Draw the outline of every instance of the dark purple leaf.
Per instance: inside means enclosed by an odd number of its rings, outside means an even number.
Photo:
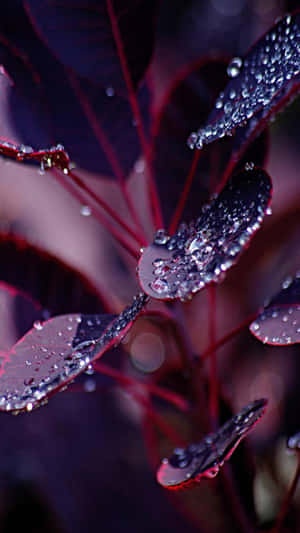
[[[253,134],[257,134],[265,127],[266,121],[298,91],[300,86],[299,69],[300,65],[299,42],[299,27],[300,13],[293,15],[288,15],[280,21],[250,49],[243,59],[238,57],[232,59],[227,68],[228,75],[231,79],[223,92],[219,96],[215,103],[215,110],[211,113],[205,126],[189,136],[189,147],[201,149],[204,145],[212,142],[226,135],[232,135],[237,127],[245,126],[236,139],[235,151],[237,155],[241,147]]]
[[[180,488],[192,482],[197,482],[202,478],[212,478],[216,476],[226,460],[228,460],[238,445],[245,437],[263,415],[267,404],[267,399],[260,399],[250,403],[221,427],[216,433],[210,434],[197,444],[191,444],[185,448],[175,449],[173,455],[168,459],[164,459],[157,473],[157,479],[160,484],[167,488]]]
[[[146,303],[147,297],[141,292],[128,307],[117,317],[113,315],[88,315],[74,314],[55,317],[45,322],[36,321],[33,328],[8,352],[1,352],[0,383],[0,409],[9,412],[30,411],[34,408],[44,403],[46,399],[66,385],[75,377],[84,371],[89,365],[117,342],[128,330]]]
[[[70,74],[53,56],[35,33],[21,5],[17,19],[9,7],[4,8],[0,22],[0,64],[4,65],[13,83],[5,87],[5,94],[1,94],[1,117],[0,138],[17,145],[24,145],[36,151],[62,143],[72,159],[76,164],[93,172],[100,172],[106,176],[115,176],[118,163],[125,177],[140,153],[140,145],[127,92],[119,92],[95,85],[90,81]],[[138,91],[138,99],[143,117],[147,116],[148,100],[148,92],[144,84]],[[114,148],[110,154],[106,143]]]
[[[238,259],[243,250],[247,247],[251,239],[259,228],[270,203],[272,191],[271,179],[263,170],[248,165],[247,169],[234,176],[211,204],[202,213],[195,223],[188,225],[182,224],[175,235],[169,237],[162,229],[157,233],[154,243],[145,249],[140,260],[138,273],[141,286],[146,293],[153,298],[164,299],[188,298],[212,282],[222,281],[225,273]]]
[[[264,343],[272,345],[288,345],[300,342],[300,274],[293,279],[289,277],[282,284],[282,290],[278,293],[258,316],[250,326],[250,331],[260,340]]]
[[[116,23],[121,40],[123,50],[134,85],[138,84],[145,72],[152,54],[155,20],[157,8],[157,0],[150,2],[146,0],[132,0],[128,1],[120,0],[63,0],[59,2],[54,2],[50,0],[24,0],[25,7],[42,38],[60,61],[65,65],[72,68],[78,75],[87,78],[105,88],[116,90],[125,88],[125,84],[120,63],[120,59],[114,36],[112,23]]]
[[[0,280],[26,294],[41,305],[42,309],[47,309],[50,314],[61,314],[69,312],[76,312],[80,309],[82,313],[103,313],[107,310],[100,291],[75,269],[71,269],[62,261],[47,253],[36,246],[31,245],[23,239],[10,235],[0,234],[1,264]],[[23,325],[24,319],[18,311],[14,319],[19,334],[18,338],[25,333],[29,326],[24,330]]]
[[[299,451],[300,451],[300,432],[299,432],[294,435],[288,438],[287,445],[287,446],[290,450]]]
[[[154,115],[151,150],[156,182],[163,208],[164,221],[168,225],[175,210],[187,179],[192,167],[194,155],[186,145],[186,139],[191,128],[196,128],[199,123],[205,123],[211,108],[220,90],[224,88],[227,82],[226,69],[227,64],[223,58],[195,62],[177,77],[159,109]],[[199,205],[208,199],[210,191],[215,190],[221,181],[223,173],[230,160],[233,147],[233,139],[229,138],[227,142],[221,141],[216,143],[207,150],[202,152],[189,193],[183,214],[183,218],[188,222],[196,217],[199,212]],[[252,161],[258,166],[263,166],[266,152],[266,134],[257,139],[247,152],[239,163],[241,167],[248,161]]]

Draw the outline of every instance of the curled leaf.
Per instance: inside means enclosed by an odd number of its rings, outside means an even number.
[[[262,170],[248,165],[247,169],[234,176],[211,204],[205,208],[196,222],[189,225],[182,224],[176,233],[171,237],[161,230],[157,234],[153,244],[145,248],[139,263],[138,276],[143,290],[151,297],[161,299],[184,299],[199,291],[211,282],[222,281],[225,273],[232,265],[236,263],[241,253],[248,245],[255,232],[259,229],[270,202],[272,189],[270,177]]]
[[[216,476],[226,460],[228,460],[238,445],[245,437],[263,415],[267,404],[267,399],[260,399],[250,403],[237,414],[228,421],[214,434],[210,434],[197,444],[191,444],[184,449],[180,448],[174,450],[173,455],[168,459],[163,459],[162,463],[157,473],[157,479],[160,484],[167,488],[181,488],[192,482],[197,482],[202,478],[212,478]]]
[[[300,342],[300,273],[293,279],[289,276],[282,284],[282,290],[278,293],[258,316],[255,321],[251,323],[250,328],[251,333],[264,343],[272,345],[288,345]]]
[[[227,69],[228,76],[231,78],[225,90],[219,96],[215,103],[215,109],[210,115],[205,126],[190,135],[188,142],[190,148],[196,148],[200,149],[205,145],[227,135],[232,135],[237,127],[247,125],[237,141],[236,152],[255,130],[256,134],[263,129],[266,120],[280,108],[290,99],[291,95],[299,91],[300,85],[299,23],[300,19],[300,13],[288,15],[281,20],[251,48],[244,58],[236,57],[232,59]]]
[[[36,321],[32,329],[7,352],[0,352],[0,410],[11,412],[29,411],[45,402],[47,398],[65,386],[118,341],[128,330],[146,303],[146,296],[140,293],[126,309],[117,317],[113,315],[87,315],[75,314],[58,316],[44,322]]]

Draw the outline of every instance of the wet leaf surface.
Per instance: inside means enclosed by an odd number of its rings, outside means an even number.
[[[290,99],[293,94],[299,91],[300,85],[299,71],[300,67],[299,42],[299,27],[300,13],[293,15],[288,15],[280,21],[250,49],[244,58],[236,57],[232,59],[227,68],[227,74],[231,79],[223,92],[219,96],[215,103],[215,109],[210,115],[206,126],[191,134],[188,141],[190,147],[200,149],[206,144],[210,143],[227,135],[232,135],[237,127],[245,126],[236,141],[235,151],[238,152],[243,143],[255,132],[256,134],[263,129],[267,120]]]
[[[240,442],[249,432],[263,415],[267,404],[267,400],[261,399],[250,403],[221,427],[216,433],[210,434],[197,444],[191,444],[185,448],[181,448],[175,449],[173,455],[168,459],[164,459],[157,473],[157,479],[160,484],[167,488],[180,488],[192,482],[196,482],[203,478],[212,478],[216,476],[226,460],[228,460]]]
[[[288,345],[300,342],[300,274],[293,279],[289,276],[282,284],[282,290],[278,293],[258,316],[250,326],[250,331],[260,340],[264,343],[272,345]]]
[[[115,345],[119,338],[126,333],[144,306],[146,301],[145,295],[141,293],[133,301],[118,317],[114,315],[85,315],[77,314],[58,316],[44,322],[36,321],[33,327],[20,341],[15,344],[9,352],[1,352],[0,383],[0,409],[9,412],[32,411],[32,409],[44,403],[46,399],[66,385],[75,377],[84,371],[93,361],[101,356],[106,350]]]
[[[182,224],[175,235],[170,237],[162,230],[157,233],[154,243],[145,249],[140,260],[138,274],[141,286],[146,293],[154,298],[163,299],[184,299],[199,291],[211,282],[222,281],[225,273],[238,259],[243,250],[247,247],[254,234],[259,228],[270,203],[272,190],[271,181],[269,177],[263,170],[254,168],[250,165],[248,169],[235,175],[211,204],[206,208],[194,224],[187,225]]]

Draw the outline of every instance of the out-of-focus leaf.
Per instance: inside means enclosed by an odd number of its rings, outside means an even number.
[[[74,314],[55,317],[45,322],[36,321],[33,328],[7,352],[0,352],[0,409],[9,412],[30,411],[34,408],[44,403],[46,399],[66,385],[75,377],[81,373],[95,360],[111,347],[115,345],[119,338],[126,333],[144,306],[147,298],[142,292],[133,301],[118,317],[114,315],[88,315]]]
[[[36,26],[38,32],[58,58],[65,65],[72,68],[79,75],[85,77],[105,88],[116,90],[126,88],[112,26],[117,26],[121,41],[121,45],[127,62],[130,75],[135,86],[139,83],[145,72],[152,54],[155,22],[158,0],[150,2],[146,0],[97,0],[63,0],[58,3],[51,0],[24,0],[25,7],[31,18],[32,23]]]
[[[282,290],[278,293],[258,316],[250,326],[250,330],[258,339],[267,344],[276,345],[288,345],[300,342],[300,273],[293,279],[289,276],[282,284]]]
[[[225,273],[236,262],[243,251],[249,244],[250,240],[259,228],[270,203],[272,191],[271,179],[263,170],[250,167],[235,175],[211,204],[204,211],[194,224],[180,226],[176,234],[170,237],[163,231],[158,232],[153,244],[147,247],[143,253],[139,263],[138,275],[141,286],[148,295],[160,299],[168,299],[186,298],[197,292],[212,282],[222,281]]]
[[[12,143],[31,147],[34,151],[62,143],[74,163],[93,172],[99,172],[107,176],[115,176],[118,164],[125,177],[140,153],[140,145],[127,92],[118,92],[106,86],[98,86],[86,78],[82,78],[69,72],[49,51],[36,34],[21,5],[18,9],[18,18],[8,5],[3,11],[0,23],[0,62],[5,68],[13,83],[5,87],[5,97],[1,95],[1,117],[0,138]],[[138,99],[143,117],[147,116],[148,100],[148,92],[144,84],[138,91]]]
[[[198,444],[191,444],[185,448],[177,448],[169,459],[163,459],[162,464],[157,473],[157,480],[164,487],[177,489],[192,483],[197,482],[202,478],[212,478],[216,476],[226,460],[228,460],[238,445],[263,415],[267,404],[267,400],[261,399],[250,403],[245,407],[236,415],[227,422],[214,434],[210,434],[206,437]]]

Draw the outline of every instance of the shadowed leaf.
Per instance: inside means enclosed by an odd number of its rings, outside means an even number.
[[[17,412],[24,410],[30,411],[34,408],[44,403],[46,399],[66,385],[75,377],[84,371],[89,365],[117,342],[128,330],[144,306],[146,301],[145,295],[141,293],[134,300],[118,317],[114,315],[88,315],[74,314],[55,317],[43,323],[39,321],[35,322],[33,328],[8,352],[1,352],[0,357],[1,364],[0,371],[0,410]]]
[[[267,344],[276,345],[288,345],[300,342],[300,275],[296,275],[295,279],[287,278],[282,285],[282,290],[278,293],[258,316],[250,326],[250,330],[258,339]]]
[[[271,181],[268,175],[262,169],[255,169],[251,167],[239,173],[230,180],[220,194],[203,212],[196,222],[189,225],[182,224],[175,235],[170,237],[162,231],[158,232],[153,244],[146,248],[140,260],[138,274],[141,286],[148,295],[160,299],[169,299],[186,298],[197,292],[212,282],[222,281],[225,273],[238,259],[243,250],[248,246],[251,239],[260,226],[271,199],[272,190]]]
[[[33,23],[41,36],[62,63],[71,68],[79,75],[87,78],[105,88],[125,89],[125,84],[113,31],[111,17],[115,18],[129,70],[135,87],[143,76],[147,67],[152,54],[155,18],[158,1],[136,0],[125,1],[101,0],[96,1],[84,0],[63,0],[58,3],[50,0],[26,0],[25,5]]]
[[[267,404],[267,400],[261,399],[251,402],[221,427],[216,433],[210,434],[206,437],[198,444],[191,444],[185,448],[175,449],[173,455],[168,459],[164,459],[157,473],[157,479],[160,484],[167,488],[181,488],[192,482],[197,482],[202,478],[212,478],[216,476],[226,460],[228,460],[238,445],[245,437],[263,415]]]

